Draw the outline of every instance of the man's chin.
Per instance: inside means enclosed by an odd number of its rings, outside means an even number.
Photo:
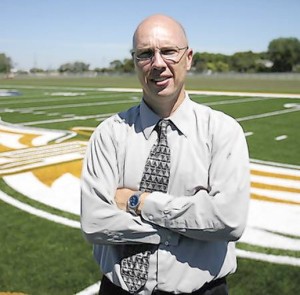
[[[158,96],[163,96],[161,97],[165,96],[167,97],[171,95],[172,95],[172,91],[168,88],[170,87],[157,87],[153,89],[152,88],[152,93]]]

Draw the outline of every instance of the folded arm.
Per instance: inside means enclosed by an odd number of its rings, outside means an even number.
[[[174,196],[160,192],[146,193],[142,194],[138,212],[144,220],[177,233],[193,239],[206,240],[223,240],[234,241],[240,238],[246,225],[247,215],[249,203],[249,162],[247,144],[242,129],[236,124],[230,131],[222,130],[214,138],[209,175],[209,185],[205,189],[205,184],[201,184],[195,189],[196,193],[191,196]],[[126,212],[126,204],[128,199],[133,192],[128,189],[121,189],[117,191],[116,198],[117,205]]]
[[[119,182],[119,165],[117,159],[118,148],[112,136],[113,126],[109,121],[99,127],[91,137],[84,161],[83,166],[81,182],[81,225],[83,233],[86,239],[92,243],[107,244],[130,243],[149,243],[158,244],[160,241],[160,234],[156,226],[144,220],[139,216],[135,217],[128,213],[118,208],[115,197]]]

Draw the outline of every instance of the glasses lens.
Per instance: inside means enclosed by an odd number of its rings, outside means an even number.
[[[161,50],[160,48],[160,53],[162,57],[163,58],[168,60],[172,60],[177,57],[179,53],[179,49],[177,48],[162,48]]]
[[[165,61],[169,61],[176,62],[177,59],[181,50],[185,50],[189,47],[180,48],[176,47],[164,47],[166,48],[162,48],[158,49],[159,52],[161,56]],[[136,59],[140,62],[150,62],[154,56],[155,54],[153,49],[147,48],[149,49],[138,49],[135,53]]]
[[[142,61],[144,60],[148,60],[152,59],[153,55],[154,55],[153,50],[149,49],[145,49],[147,50],[137,50],[136,53],[136,57],[137,59]]]

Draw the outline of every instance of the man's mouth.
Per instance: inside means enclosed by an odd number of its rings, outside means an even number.
[[[167,79],[169,78],[167,77],[159,77],[151,79],[155,82],[161,82],[166,80]]]
[[[166,85],[168,82],[170,78],[168,75],[168,77],[164,76],[166,77],[157,77],[151,78],[151,81],[155,83],[158,86],[166,86]]]

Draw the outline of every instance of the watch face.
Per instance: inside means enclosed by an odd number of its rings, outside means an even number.
[[[129,206],[131,207],[135,207],[137,206],[139,201],[139,197],[136,195],[132,195],[129,199]]]

